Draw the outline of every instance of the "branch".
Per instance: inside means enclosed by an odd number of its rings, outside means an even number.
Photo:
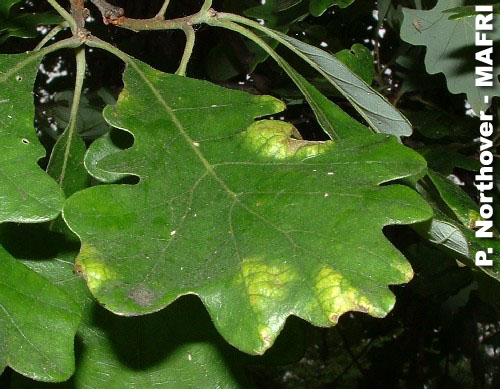
[[[204,13],[209,11],[211,9],[213,1],[211,0],[205,0],[204,3],[201,8],[200,13]]]
[[[60,136],[52,153],[47,168],[47,172],[58,182],[59,186],[65,190],[64,184],[69,163],[71,156],[72,147],[77,136],[77,121],[79,109],[86,69],[86,64],[85,47],[82,46],[75,49],[76,59],[76,77],[74,93],[69,121],[64,133]],[[52,221],[49,227],[52,230],[56,221]]]
[[[84,0],[70,0],[71,6],[71,14],[76,23],[77,29],[77,33],[85,30],[85,21],[88,16],[88,11],[89,10],[84,7]]]
[[[217,12],[211,8],[212,0],[206,0],[199,12],[188,16],[174,19],[166,20],[164,18],[160,13],[155,17],[147,19],[138,19],[128,18],[124,16],[106,18],[106,22],[117,26],[135,31],[152,30],[172,30],[176,29],[180,30],[184,30],[189,26],[206,23],[217,15]],[[95,2],[96,0],[90,0]],[[105,0],[97,0],[101,1]]]
[[[117,7],[108,3],[106,0],[91,0],[92,3],[98,8],[102,15],[104,24],[108,24],[111,21],[119,19],[124,16],[124,12],[123,8]]]

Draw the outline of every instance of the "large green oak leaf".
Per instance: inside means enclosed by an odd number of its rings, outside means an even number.
[[[260,354],[270,347],[289,315],[296,315],[316,325],[332,326],[344,312],[352,310],[365,312],[377,317],[385,317],[396,301],[387,285],[408,282],[413,274],[408,262],[383,236],[384,225],[412,223],[427,219],[432,215],[430,208],[412,189],[397,185],[377,186],[382,183],[416,174],[425,169],[425,161],[416,153],[398,143],[394,136],[371,134],[335,143],[303,141],[293,126],[279,121],[253,121],[259,117],[279,112],[285,107],[281,102],[268,96],[256,96],[224,88],[202,81],[161,73],[138,61],[127,59],[129,64],[124,76],[125,87],[116,106],[105,110],[105,117],[112,126],[132,132],[135,140],[133,147],[112,154],[97,163],[100,170],[136,175],[141,179],[138,185],[103,185],[78,192],[67,201],[62,214],[70,228],[81,238],[82,246],[74,268],[86,278],[90,290],[106,308],[120,315],[140,315],[160,310],[182,295],[195,294],[202,300],[219,332],[232,344],[244,352]]]
[[[404,19],[401,29],[401,38],[405,41],[414,45],[423,45],[427,47],[425,58],[425,66],[429,74],[444,73],[449,91],[455,94],[466,93],[468,101],[477,115],[481,111],[485,111],[490,105],[492,96],[500,96],[500,62],[498,58],[494,59],[493,78],[493,87],[476,87],[475,66],[488,66],[475,60],[475,53],[489,47],[480,47],[475,45],[475,15],[469,16],[463,18],[450,20],[446,10],[464,5],[464,0],[439,0],[435,8],[431,10],[423,10],[403,9]],[[493,18],[493,31],[485,31],[487,38],[492,40],[496,47],[500,40],[500,18]],[[489,101],[485,103],[484,96],[489,96]]]
[[[34,117],[33,86],[40,62],[47,50],[14,55],[0,55],[0,222],[40,222],[55,219],[60,212],[64,199],[64,194],[55,181],[51,178],[38,166],[37,161],[45,155],[45,150],[38,140],[34,127]],[[58,46],[63,47],[64,43]]]
[[[75,366],[74,351],[74,337],[80,322],[80,313],[79,306],[62,290],[48,280],[34,272],[17,260],[0,244],[0,272],[1,276],[0,285],[0,367],[9,366],[16,371],[35,380],[54,382],[58,382],[66,380],[73,374]]]

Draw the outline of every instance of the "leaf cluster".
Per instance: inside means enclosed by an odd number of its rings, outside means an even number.
[[[474,85],[473,53],[470,43],[473,32],[471,3],[461,0],[415,1],[313,0],[123,1],[112,4],[102,0],[36,3],[10,0],[0,6],[0,176],[0,385],[15,388],[42,382],[74,387],[358,387],[377,386],[497,387],[499,383],[500,236],[487,240],[475,238],[475,222],[480,216],[474,176],[479,169],[478,112],[486,109],[496,118],[492,149],[497,147],[499,85],[488,91],[493,98],[486,105]],[[474,254],[493,246],[493,267],[475,267]],[[495,200],[495,229],[500,214]],[[499,198],[496,176],[493,197]],[[500,28],[493,30],[496,45]]]

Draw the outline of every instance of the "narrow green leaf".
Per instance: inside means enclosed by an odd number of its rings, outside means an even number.
[[[399,136],[410,136],[412,132],[412,126],[405,117],[382,96],[368,85],[339,60],[325,51],[273,30],[267,28],[249,19],[231,14],[220,13],[217,20],[210,23],[220,27],[231,28],[225,21],[229,21],[249,26],[265,33],[286,46],[302,58],[317,70],[334,86],[338,89],[368,123],[374,131]]]
[[[370,133],[369,129],[345,113],[342,109],[332,102],[320,92],[302,76],[286,61],[274,51],[273,47],[269,46],[266,42],[249,30],[231,23],[224,25],[246,36],[265,50],[286,72],[294,82],[303,94],[311,107],[320,125],[330,138],[335,140]]]
[[[373,89],[339,60],[325,51],[278,32],[274,32],[272,36],[276,35],[298,54],[314,67],[348,99],[354,107],[363,117],[373,129],[377,132],[390,134],[398,136],[409,136],[413,133],[411,125],[406,118],[381,95]]]
[[[443,13],[450,14],[449,19],[452,20],[472,16],[479,14],[475,9],[475,5],[470,5],[466,6],[456,7],[450,9],[444,10]],[[500,4],[494,4],[493,7],[493,13],[500,14]],[[480,5],[485,5],[489,3],[486,1]]]
[[[46,51],[41,51],[24,54],[0,56],[0,197],[2,201],[0,209],[0,222],[40,222],[54,219],[60,212],[64,199],[63,193],[56,183],[37,165],[37,161],[46,154],[38,140],[34,128],[33,86],[40,61]]]
[[[290,137],[297,131],[287,123],[271,121],[254,122],[254,118],[275,113],[284,108],[282,103],[268,96],[256,96],[219,87],[206,82],[161,73],[140,62],[125,58],[130,63],[124,76],[125,87],[116,106],[105,110],[105,116],[111,125],[133,133],[135,143],[132,148],[110,155],[97,165],[104,170],[140,176],[139,185],[110,185],[94,187],[75,194],[68,201],[64,211],[64,219],[83,242],[75,267],[86,279],[91,291],[106,308],[123,315],[138,315],[158,311],[184,294],[197,294],[207,308],[218,330],[231,344],[249,353],[260,354],[270,347],[289,315],[299,316],[317,325],[333,325],[344,312],[351,310],[366,312],[377,317],[385,316],[394,305],[394,297],[386,285],[407,282],[412,276],[411,266],[384,237],[381,230],[384,225],[416,222],[431,217],[429,206],[410,189],[396,185],[377,187],[381,183],[408,176],[425,169],[425,161],[416,153],[399,144],[394,137],[373,134],[341,142],[308,142]]]
[[[441,196],[441,197],[450,208],[459,221],[465,226],[472,229],[475,221],[479,219],[479,207],[462,189],[445,177],[436,172],[429,170],[428,175],[436,187]]]
[[[495,279],[500,281],[500,240],[497,236],[491,239],[476,238],[474,229],[475,221],[480,217],[478,207],[463,191],[450,181],[437,173],[431,171],[429,175],[438,192],[437,198],[421,186],[417,186],[419,192],[426,198],[433,208],[434,214],[431,220],[412,226],[419,234],[429,241],[459,257],[463,263],[473,268],[478,269]],[[488,247],[493,249],[493,253],[488,256],[493,260],[493,267],[476,267],[475,262],[475,255],[477,251],[486,251]]]
[[[29,269],[11,256],[0,243],[0,273],[2,277],[0,284],[0,366],[8,365],[18,372],[33,379],[43,381],[58,382],[66,380],[73,374],[74,366],[73,340],[80,321],[80,312],[78,307],[67,294],[39,275]]]

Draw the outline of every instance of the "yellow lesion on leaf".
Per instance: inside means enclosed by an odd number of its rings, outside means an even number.
[[[256,310],[261,310],[268,304],[267,300],[270,299],[281,301],[287,296],[288,292],[286,284],[295,279],[296,275],[290,266],[285,264],[275,265],[269,265],[258,259],[246,259],[241,266],[241,272],[242,280],[246,288],[250,304]]]
[[[381,309],[377,307],[342,275],[328,266],[324,266],[318,273],[315,279],[315,290],[319,300],[322,309],[327,315],[331,323],[336,323],[341,315],[348,311],[359,311],[368,313],[378,317],[382,314]]]
[[[257,326],[258,335],[265,345],[272,342],[272,335],[275,331],[270,328],[265,318],[267,317],[266,311],[269,312],[276,308],[274,304],[283,302],[289,294],[290,287],[289,283],[299,278],[298,275],[290,265],[283,263],[272,265],[259,258],[244,259],[241,265],[241,269],[236,282],[245,288],[250,308],[254,313],[260,323]]]
[[[301,159],[305,159],[322,154],[328,150],[334,143],[331,141],[319,142],[307,141],[303,140],[297,129],[292,125],[286,122],[271,120],[262,120],[251,125],[242,135],[246,144],[251,150],[256,152],[261,156],[281,160],[293,158]]]
[[[76,258],[74,270],[76,274],[81,274],[86,281],[90,290],[94,293],[96,293],[105,281],[116,278],[116,275],[102,262],[100,252],[92,246],[84,243],[77,258]]]
[[[399,280],[397,281],[401,283],[406,283],[410,281],[413,277],[414,273],[412,268],[409,262],[405,261],[401,261],[397,262],[391,262],[390,266],[401,274],[402,278],[403,279]]]

